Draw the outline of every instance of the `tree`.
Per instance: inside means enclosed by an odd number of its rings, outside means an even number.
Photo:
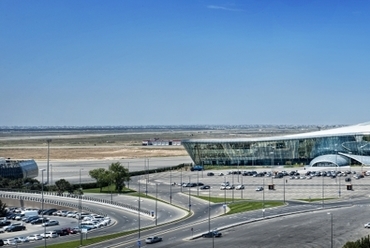
[[[109,167],[109,171],[111,174],[112,181],[115,183],[115,187],[118,192],[121,192],[123,188],[124,186],[125,188],[125,181],[129,181],[130,179],[129,173],[128,169],[124,168],[120,163],[121,162],[115,162],[117,163],[112,163]]]
[[[100,188],[100,192],[102,192],[102,188],[107,185],[111,182],[111,175],[110,171],[106,170],[103,168],[100,168],[92,170],[89,171],[89,175],[97,181],[97,186]]]
[[[7,212],[7,205],[0,200],[0,217],[5,217]]]
[[[64,179],[61,179],[55,182],[56,189],[57,187],[58,194],[61,194],[66,191],[70,192],[71,191],[73,187],[72,186],[69,182]]]

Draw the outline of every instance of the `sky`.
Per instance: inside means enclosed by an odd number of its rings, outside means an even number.
[[[159,0],[155,1],[135,0],[42,0],[0,0],[0,83],[1,89],[0,126],[92,126],[173,125],[250,125],[261,124],[284,125],[310,125],[355,124],[370,121],[370,48],[370,1],[345,1],[247,0],[243,1],[197,0]]]

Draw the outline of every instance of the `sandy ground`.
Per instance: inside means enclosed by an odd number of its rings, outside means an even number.
[[[184,156],[188,155],[184,148],[182,146],[169,148],[170,147],[145,147],[137,146],[135,147],[50,147],[50,158],[57,160],[66,160],[89,159],[129,159],[133,158],[156,157],[165,157]],[[0,157],[16,159],[31,159],[40,160],[47,158],[47,147],[40,148],[24,147],[17,148],[0,148]]]

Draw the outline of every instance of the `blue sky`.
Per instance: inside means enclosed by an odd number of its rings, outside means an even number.
[[[370,63],[370,1],[263,1],[259,0],[233,1],[172,1],[149,1],[137,0],[111,1],[77,0],[49,1],[1,0],[0,5],[0,48],[1,117],[0,126],[71,126],[124,125],[281,124],[293,125],[306,124],[352,124],[369,121]]]

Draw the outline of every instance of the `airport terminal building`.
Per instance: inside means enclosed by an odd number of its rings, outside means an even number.
[[[194,139],[182,140],[182,144],[196,165],[224,165],[265,166],[292,165],[297,164],[304,165],[308,165],[312,167],[331,167],[344,166],[356,164],[365,165],[370,165],[370,122],[351,126],[312,132],[291,135],[271,137],[255,138],[217,139]]]
[[[0,176],[4,178],[14,179],[33,178],[37,177],[38,175],[38,167],[35,161],[33,160],[14,160],[2,158],[0,158]]]

